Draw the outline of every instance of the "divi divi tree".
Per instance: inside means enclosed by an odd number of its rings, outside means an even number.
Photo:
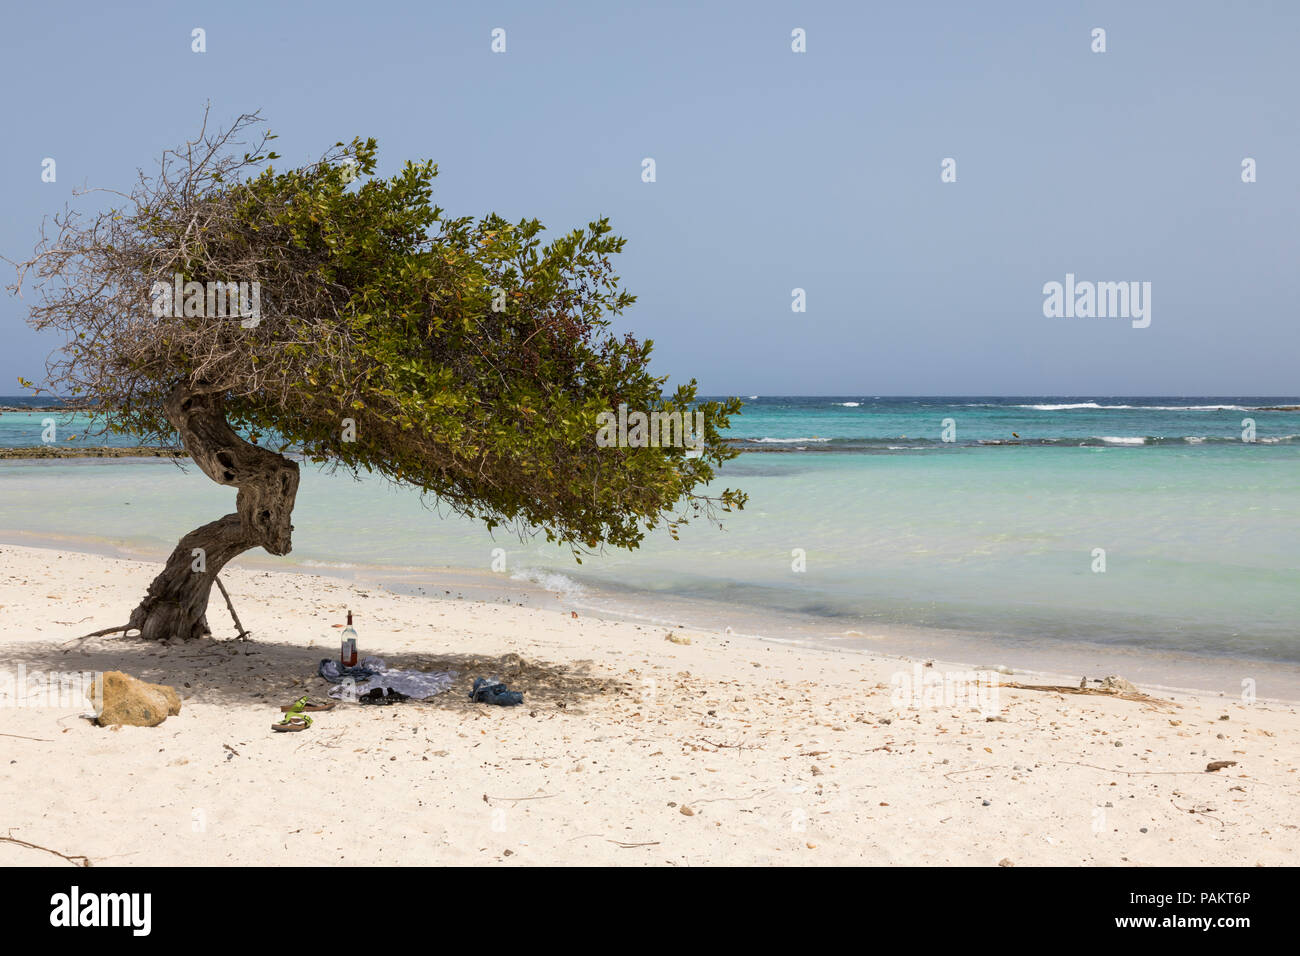
[[[537,219],[509,222],[499,216],[449,218],[432,201],[435,164],[409,161],[391,178],[376,177],[376,141],[337,142],[317,163],[284,169],[255,113],[214,133],[206,121],[196,139],[167,153],[128,193],[104,191],[112,208],[85,213],[68,208],[48,222],[32,257],[19,264],[13,292],[36,289],[29,324],[66,333],[40,384],[92,418],[91,433],[132,434],[145,443],[182,446],[210,480],[237,488],[236,511],[184,534],[124,628],[154,640],[210,634],[206,614],[212,584],[227,562],[253,548],[281,556],[291,552],[292,520],[301,464],[375,474],[419,491],[452,511],[570,546],[576,557],[607,545],[634,549],[660,523],[674,536],[685,521],[743,507],[745,495],[731,488],[707,494],[716,466],[736,453],[720,436],[740,401],[697,402],[695,381],[668,395],[648,367],[651,343],[611,333],[610,321],[635,301],[620,285],[611,260],[625,246],[604,218],[547,241]],[[598,417],[621,408],[705,424],[688,442],[597,443]]]

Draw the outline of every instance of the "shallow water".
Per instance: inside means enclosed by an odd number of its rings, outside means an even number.
[[[1089,655],[1145,653],[1169,661],[1227,659],[1300,665],[1300,446],[1300,413],[1256,410],[1288,400],[1145,400],[1161,407],[1093,408],[1086,405],[1132,405],[1134,400],[891,400],[832,398],[758,401],[730,432],[748,438],[840,438],[838,453],[747,454],[726,464],[719,481],[750,493],[747,510],[727,517],[725,532],[698,523],[685,529],[679,542],[653,534],[640,550],[586,558],[580,567],[564,550],[498,533],[495,541],[481,526],[428,509],[412,492],[304,468],[291,560],[250,554],[245,563],[378,573],[409,590],[434,584],[433,568],[506,569],[497,579],[531,582],[584,604],[657,621],[690,620],[776,637],[904,648],[903,634],[964,661],[996,648],[1043,662],[1086,647]],[[169,462],[132,460],[0,461],[0,529],[161,555],[186,531],[234,508],[234,492]],[[943,417],[955,418],[958,442],[944,443],[939,434]],[[1013,433],[1054,442],[988,445]],[[1239,440],[1244,417],[1255,418],[1258,442]],[[1147,442],[1091,442],[1092,433]]]

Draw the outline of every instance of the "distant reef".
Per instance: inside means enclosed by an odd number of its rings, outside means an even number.
[[[55,459],[78,458],[187,458],[189,454],[182,449],[154,447],[109,447],[105,446],[87,447],[62,447],[43,445],[37,446],[0,448],[0,459]]]

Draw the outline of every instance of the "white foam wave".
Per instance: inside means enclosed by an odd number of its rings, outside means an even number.
[[[792,444],[800,444],[812,442],[830,442],[831,438],[813,437],[787,438],[778,438],[765,437],[761,438],[750,438],[744,440],[753,443]]]
[[[580,595],[585,592],[585,588],[565,575],[560,573],[530,568],[519,568],[510,575],[513,580],[524,581],[541,586],[544,590],[570,597]]]
[[[1146,437],[1136,436],[1099,436],[1098,440],[1102,441],[1108,444],[1125,445],[1145,445],[1147,441]]]
[[[1117,410],[1157,410],[1180,411],[1218,411],[1225,410],[1244,411],[1251,410],[1247,407],[1235,405],[1198,405],[1176,406],[1125,405],[1102,405],[1095,402],[1055,404],[1030,404],[1011,406],[1015,407],[1046,411],[1070,410],[1076,409]]]
[[[1197,406],[1128,406],[1133,408],[1144,409],[1179,411],[1215,411],[1224,410],[1243,411],[1252,410],[1248,407],[1235,405],[1199,405]]]

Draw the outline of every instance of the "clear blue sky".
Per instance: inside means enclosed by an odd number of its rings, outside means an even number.
[[[310,160],[339,138],[376,136],[384,174],[411,157],[440,163],[437,199],[451,214],[535,215],[558,231],[606,214],[628,241],[620,271],[639,301],[619,325],[655,340],[658,371],[698,379],[705,394],[1289,394],[1300,392],[1300,179],[1300,3],[831,3],[635,3],[135,2],[128,2],[6,4],[0,24],[0,80],[6,90],[0,158],[0,252],[12,258],[30,250],[41,216],[59,209],[76,185],[123,187],[162,150],[194,133],[206,100],[220,122],[260,108],[288,161]],[[1151,281],[1152,326],[1134,330],[1122,319],[1045,319],[1041,286],[1072,271],[1081,279]],[[53,342],[25,328],[25,304],[7,295],[0,301],[0,394],[17,394],[16,375],[38,376]],[[791,288],[807,289],[807,314],[791,313]],[[957,159],[957,183],[939,182],[942,158]],[[1242,184],[1240,162],[1255,157],[1259,182]],[[807,30],[807,54],[790,52],[792,28]],[[1092,28],[1107,29],[1107,53],[1090,52]],[[207,53],[190,52],[191,28],[206,29]],[[490,52],[492,28],[507,30],[507,53]],[[41,160],[56,158],[58,182],[41,183]],[[658,182],[641,182],[642,157],[656,159]]]

